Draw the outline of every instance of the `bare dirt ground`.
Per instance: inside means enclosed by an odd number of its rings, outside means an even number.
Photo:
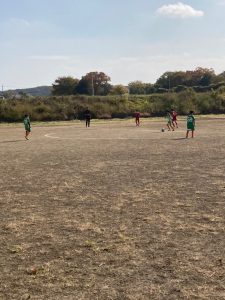
[[[65,126],[34,127],[30,141],[23,140],[23,127],[0,127],[0,165],[1,169],[0,184],[0,300],[29,299],[71,300],[82,299],[119,299],[135,300],[150,299],[205,299],[216,300],[225,299],[225,120],[198,120],[196,139],[183,139],[185,132],[185,123],[181,122],[181,129],[175,132],[159,132],[163,125],[162,121],[145,121],[139,129],[134,126],[133,121],[96,123],[89,129],[84,128],[84,124]]]

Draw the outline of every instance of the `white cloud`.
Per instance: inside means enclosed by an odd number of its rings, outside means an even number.
[[[218,5],[225,6],[225,0],[219,0],[218,3]]]
[[[21,26],[28,27],[32,24],[30,22],[24,19],[18,18],[11,18],[8,22],[9,25],[16,26]]]
[[[28,59],[33,60],[52,61],[60,61],[69,60],[69,57],[68,56],[54,55],[36,55],[32,56],[29,56]]]
[[[186,4],[179,2],[175,4],[172,4],[164,5],[157,10],[157,12],[159,15],[171,17],[184,18],[200,17],[204,16],[204,12],[200,10],[196,10],[192,7]]]

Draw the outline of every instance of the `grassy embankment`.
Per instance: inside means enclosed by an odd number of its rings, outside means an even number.
[[[197,114],[214,114],[216,115],[225,113],[225,95],[222,91],[203,93],[196,93],[191,90],[179,93],[143,95],[106,96],[105,97],[75,96],[53,97],[44,97],[46,98],[37,97],[29,99],[10,99],[0,101],[0,122],[20,122],[23,118],[24,114],[30,114],[32,121],[43,122],[59,121],[82,120],[84,111],[88,106],[94,119],[110,119],[115,118],[122,119],[131,117],[135,111],[140,111],[143,117],[160,117],[165,115],[165,111],[172,108],[176,109],[181,116],[187,114],[189,110],[193,110]]]

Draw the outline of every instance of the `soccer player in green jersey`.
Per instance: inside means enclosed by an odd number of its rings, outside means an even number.
[[[24,122],[25,132],[25,139],[28,140],[29,140],[28,137],[29,133],[30,135],[31,130],[30,119],[28,115],[25,115],[24,117],[23,124]]]
[[[166,117],[168,130],[171,131],[171,128],[173,132],[174,131],[174,127],[172,123],[172,116],[170,112],[171,111],[167,111]]]
[[[190,130],[192,133],[192,138],[194,138],[195,124],[195,118],[193,114],[195,113],[192,111],[190,111],[187,117],[187,129],[186,138],[188,138]]]

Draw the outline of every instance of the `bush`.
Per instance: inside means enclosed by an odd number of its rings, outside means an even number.
[[[44,121],[82,119],[84,118],[84,112],[87,107],[90,110],[93,118],[107,119],[114,118],[125,118],[133,116],[134,111],[140,111],[143,117],[156,116],[164,116],[167,109],[175,108],[181,114],[185,114],[192,109],[197,113],[225,113],[225,87],[220,82],[220,87],[206,92],[197,93],[191,88],[178,87],[182,90],[178,93],[173,92],[159,93],[148,95],[135,95],[113,96],[99,96],[95,97],[87,96],[65,96],[37,97],[30,99],[9,99],[0,101],[0,118],[1,122],[15,122],[22,121],[25,114],[29,114],[32,121]],[[209,89],[209,87],[201,87],[201,91],[204,89]]]
[[[112,119],[112,115],[108,114],[104,114],[100,116],[99,115],[99,119],[103,119],[107,120]]]
[[[164,88],[157,88],[156,91],[156,93],[167,93],[170,91],[168,89]]]
[[[185,91],[189,88],[187,86],[181,85],[176,86],[178,87],[173,88],[173,90],[175,93],[179,93],[183,91]]]

